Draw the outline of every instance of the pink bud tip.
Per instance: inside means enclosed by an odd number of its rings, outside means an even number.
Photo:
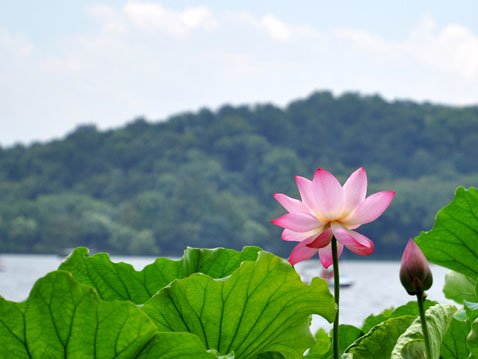
[[[400,270],[400,281],[410,295],[415,295],[429,289],[433,283],[433,279],[427,259],[419,248],[411,238],[407,244],[402,256]]]

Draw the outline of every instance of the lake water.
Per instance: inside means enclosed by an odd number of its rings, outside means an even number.
[[[340,322],[359,326],[370,313],[378,313],[392,306],[398,306],[415,298],[406,294],[398,279],[399,261],[342,261],[340,265],[341,274],[351,278],[354,282],[352,286],[341,290],[341,305]],[[0,255],[0,261],[2,268],[0,275],[0,295],[9,300],[22,301],[26,298],[35,281],[49,272],[55,270],[63,260],[59,257],[50,255]],[[446,269],[436,266],[432,266],[434,281],[433,287],[428,291],[428,298],[442,302],[451,302],[444,297],[442,290]],[[303,278],[310,278],[319,274],[320,265],[317,259],[299,263],[296,267]],[[111,257],[115,261],[125,261],[140,269],[155,259],[151,257]],[[320,327],[331,328],[331,325],[319,317],[314,318],[312,325],[313,332]]]

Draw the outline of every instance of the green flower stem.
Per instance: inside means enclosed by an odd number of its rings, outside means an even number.
[[[420,316],[420,319],[424,338],[427,357],[428,359],[432,359],[431,352],[428,330],[427,325],[424,308],[424,304],[425,296],[423,291],[420,291],[417,295],[417,299]]]
[[[334,236],[331,241],[332,247],[333,266],[334,274],[334,296],[335,302],[337,306],[337,310],[336,315],[333,326],[333,343],[334,359],[339,359],[339,306],[340,288],[339,273],[338,256],[337,245],[337,241]]]

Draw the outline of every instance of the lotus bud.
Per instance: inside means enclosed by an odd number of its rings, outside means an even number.
[[[410,239],[407,244],[402,256],[400,270],[400,281],[410,295],[416,295],[423,292],[431,287],[433,282],[432,274],[427,260],[422,252],[412,239]]]

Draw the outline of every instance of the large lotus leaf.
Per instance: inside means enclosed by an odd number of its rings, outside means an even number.
[[[473,302],[477,302],[478,300],[476,289],[477,282],[476,278],[471,278],[463,274],[453,271],[449,271],[445,277],[445,284],[443,290],[446,298],[453,300],[458,303],[462,304],[464,299]]]
[[[328,358],[333,351],[333,347],[329,335],[325,329],[321,328],[315,333],[315,338],[316,342],[310,349],[308,353],[305,357],[310,358],[317,359]]]
[[[378,314],[370,314],[364,321],[362,327],[362,331],[365,333],[369,332],[372,328],[386,320],[390,318],[395,308],[391,307],[386,309],[382,312]]]
[[[453,319],[445,337],[442,343],[441,348],[440,356],[442,359],[467,358],[468,356],[468,350],[466,344],[466,338],[470,330],[470,323]]]
[[[423,232],[415,239],[417,243],[430,261],[463,274],[472,278],[478,278],[478,190],[475,188],[465,189],[461,187],[456,190],[455,196],[452,202],[438,212],[437,219],[431,231]]]
[[[139,308],[128,302],[105,302],[99,299],[94,289],[75,282],[68,272],[58,271],[49,274],[36,282],[26,302],[16,303],[0,298],[0,358],[130,358],[138,356],[142,358],[157,358],[156,353],[165,352],[165,357],[186,358],[193,356],[199,358],[215,358],[212,354],[207,353],[202,343],[195,337],[188,333],[160,334],[152,322]],[[177,352],[181,355],[170,356]],[[183,346],[178,348],[178,342]]]
[[[164,332],[156,334],[152,341],[147,346],[141,350],[140,354],[134,358],[141,359],[189,359],[193,358],[196,359],[230,359],[220,357],[212,351],[206,351],[204,345],[195,335],[188,333]]]
[[[285,358],[281,353],[275,352],[262,352],[264,353],[260,353],[257,357],[257,359],[285,359]]]
[[[464,308],[466,313],[466,315],[469,321],[472,322],[476,319],[478,318],[478,303],[470,302],[465,300],[463,304],[464,304]]]
[[[129,300],[137,304],[141,304],[147,301],[159,290],[175,279],[186,277],[193,273],[199,272],[207,274],[215,278],[221,278],[228,275],[238,267],[242,261],[250,260],[254,261],[261,248],[255,247],[246,247],[240,252],[234,250],[221,248],[215,249],[204,249],[190,248],[186,249],[182,258],[178,260],[173,260],[165,258],[158,258],[153,263],[146,266],[140,271],[136,271],[132,265],[125,263],[113,263],[107,253],[100,253],[88,257],[88,248],[79,247],[60,265],[60,269],[70,272],[77,281],[88,285],[96,289],[102,299],[107,300]]]
[[[277,352],[288,358],[301,358],[304,351],[314,343],[309,327],[311,313],[320,315],[332,322],[336,312],[333,298],[325,281],[315,278],[310,285],[304,284],[292,266],[286,261],[267,252],[260,252],[256,261],[246,261],[227,278],[215,279],[200,273],[173,282],[159,292],[143,305],[143,309],[153,320],[160,331],[191,332],[198,336],[209,349],[214,349],[223,355],[234,353],[236,358],[254,358],[258,353]]]
[[[392,351],[395,346],[398,339],[407,329],[415,319],[415,316],[403,316],[390,318],[385,320],[374,327],[366,334],[358,339],[346,349],[347,354],[346,358],[363,359],[380,359],[390,357]]]
[[[366,318],[362,327],[362,331],[365,333],[369,332],[372,328],[379,324],[388,319],[393,318],[404,316],[412,316],[416,317],[419,315],[418,306],[416,301],[411,301],[396,308],[390,308],[385,310],[381,313],[377,315],[371,315]],[[434,301],[426,300],[424,303],[425,310],[434,305],[439,304]]]
[[[473,358],[474,359],[478,358],[478,319],[477,319],[472,323],[471,328],[471,330],[467,338],[467,346],[470,352],[469,358],[471,359]]]
[[[440,355],[440,350],[441,344],[451,324],[456,308],[451,305],[435,305],[427,310],[425,313],[429,335],[432,357],[427,359],[438,359]],[[425,347],[420,318],[417,318],[412,324],[399,338],[392,352],[391,359],[408,359],[425,358]]]
[[[329,335],[323,329],[319,329],[315,335],[316,342],[310,349],[305,357],[308,359],[333,359],[333,337],[332,330]],[[344,324],[339,326],[339,353],[341,354],[345,352],[345,349],[361,336],[363,335],[362,331],[358,328],[351,325]]]

